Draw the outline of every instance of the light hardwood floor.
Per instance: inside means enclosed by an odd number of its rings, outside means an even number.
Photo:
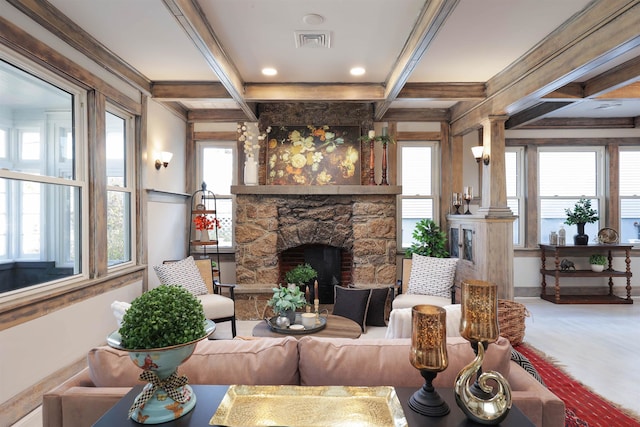
[[[595,304],[583,305],[555,304],[536,298],[518,298],[517,301],[525,304],[531,315],[526,321],[524,342],[543,352],[550,357],[569,374],[603,397],[635,413],[640,415],[640,370],[638,366],[640,351],[640,298],[634,298],[634,304],[628,305]]]

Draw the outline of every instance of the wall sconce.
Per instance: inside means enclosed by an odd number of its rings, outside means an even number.
[[[482,160],[485,165],[489,165],[490,161],[490,157],[488,153],[484,153],[484,147],[482,146],[473,146],[475,147],[471,147],[472,151],[474,157],[479,164],[480,160]]]
[[[155,156],[160,158],[156,158],[155,163],[155,167],[158,171],[163,165],[166,168],[171,160],[173,155],[173,153],[164,151],[157,154]]]

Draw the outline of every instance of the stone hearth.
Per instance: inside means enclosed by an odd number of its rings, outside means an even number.
[[[396,195],[402,190],[396,186],[345,186],[310,187],[286,186],[232,186],[232,193],[236,194],[236,281],[243,293],[256,293],[256,309],[260,311],[258,294],[262,293],[281,282],[279,262],[279,254],[284,250],[308,244],[322,244],[340,248],[352,255],[351,277],[354,285],[392,285],[396,279]]]

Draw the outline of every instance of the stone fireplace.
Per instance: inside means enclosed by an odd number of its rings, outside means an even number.
[[[236,282],[244,288],[264,289],[283,282],[282,253],[291,249],[317,245],[323,245],[340,249],[347,265],[342,264],[340,281],[340,285],[392,285],[396,279],[396,196],[401,189],[396,186],[233,186],[232,191],[236,196]]]

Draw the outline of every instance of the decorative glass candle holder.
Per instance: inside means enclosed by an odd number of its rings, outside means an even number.
[[[488,282],[477,280],[466,280],[461,283],[461,312],[460,333],[463,338],[469,340],[476,356],[472,362],[460,371],[454,384],[454,391],[457,405],[461,408],[468,418],[479,423],[492,425],[500,423],[507,415],[512,403],[511,388],[506,379],[498,372],[482,372],[482,364],[485,352],[489,343],[495,342],[499,336],[499,326],[497,316],[497,285]],[[495,390],[491,384],[496,386]]]
[[[429,305],[417,305],[412,308],[412,327],[410,361],[413,366],[420,371],[425,381],[424,386],[413,394],[408,403],[411,409],[423,415],[437,417],[447,415],[450,410],[447,404],[434,389],[432,383],[438,373],[446,369],[448,365],[446,345],[446,311],[441,307]]]

